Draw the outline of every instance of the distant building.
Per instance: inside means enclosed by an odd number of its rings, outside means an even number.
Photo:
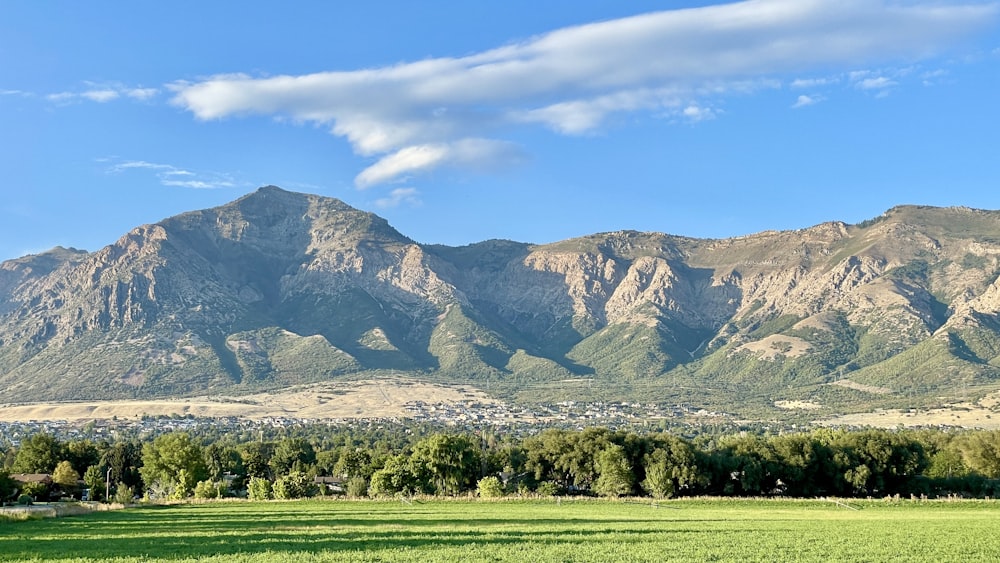
[[[342,483],[339,478],[328,476],[314,476],[314,483],[322,488],[324,494],[339,494],[345,492]]]
[[[16,474],[11,474],[10,478],[17,482],[25,484],[30,483],[40,483],[46,485],[50,485],[53,483],[51,474],[39,473],[20,473]]]

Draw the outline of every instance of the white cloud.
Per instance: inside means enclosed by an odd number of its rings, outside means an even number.
[[[72,101],[77,98],[77,94],[69,92],[62,92],[46,95],[45,98],[50,101],[56,103],[67,103]]]
[[[581,134],[598,127],[608,114],[621,111],[649,110],[659,108],[675,107],[681,104],[676,91],[672,89],[621,91],[589,99],[569,100],[534,109],[513,111],[509,116],[514,121],[542,123],[563,134]]]
[[[117,83],[101,84],[86,82],[88,89],[81,92],[68,91],[50,94],[44,97],[53,103],[65,104],[85,100],[99,103],[107,103],[125,97],[141,101],[146,101],[156,96],[160,91],[155,88],[130,87]]]
[[[398,178],[409,173],[436,168],[446,160],[449,150],[447,144],[435,144],[431,145],[419,145],[407,147],[395,153],[385,157],[367,168],[359,174],[356,180],[357,185],[363,188]]]
[[[703,107],[696,105],[689,105],[681,111],[681,115],[691,121],[696,122],[716,118],[716,111],[711,108]]]
[[[925,86],[932,86],[946,81],[950,73],[944,69],[935,69],[937,70],[926,71],[920,74],[921,83]]]
[[[388,197],[380,198],[375,201],[375,205],[380,208],[391,208],[406,204],[412,206],[418,206],[422,204],[420,199],[418,190],[414,188],[398,188],[392,190]]]
[[[857,87],[863,90],[883,90],[897,85],[897,82],[889,78],[882,76],[866,78],[855,83]]]
[[[790,86],[795,89],[802,89],[813,88],[835,84],[840,81],[835,77],[828,77],[824,78],[796,79],[791,82]]]
[[[208,180],[172,180],[161,178],[161,184],[165,186],[174,187],[182,187],[194,189],[213,189],[235,187],[235,183],[231,181],[222,179]]]
[[[794,108],[799,108],[808,106],[816,104],[823,101],[823,97],[815,95],[811,96],[807,95],[800,95],[792,106]]]
[[[415,173],[427,172],[441,167],[448,166],[486,170],[504,167],[522,160],[524,156],[516,145],[507,142],[485,139],[470,138],[448,143],[438,143],[409,146],[382,158],[361,172],[355,180],[356,185],[363,189],[379,184],[404,179]]]
[[[114,164],[108,168],[108,172],[117,173],[131,169],[147,169],[163,171],[166,173],[178,174],[191,174],[187,171],[178,169],[170,165],[153,163],[145,161],[126,161]],[[109,162],[115,159],[99,159],[98,162]]]
[[[89,100],[100,103],[105,103],[117,99],[120,95],[118,91],[109,89],[101,89],[99,90],[91,90],[81,93],[80,96]]]
[[[103,163],[113,163],[105,169],[108,174],[118,174],[133,170],[149,170],[154,171],[161,185],[172,187],[181,187],[195,189],[213,189],[235,187],[242,185],[235,181],[228,175],[211,172],[205,173],[197,173],[171,165],[138,160],[118,162],[116,158],[103,158],[96,161]]]
[[[125,95],[131,98],[139,100],[146,100],[150,99],[158,94],[159,90],[155,88],[132,88],[124,91]]]
[[[710,98],[752,92],[780,76],[841,69],[900,60],[912,61],[935,55],[955,41],[996,21],[999,5],[974,2],[947,5],[933,0],[751,0],[698,8],[666,11],[561,29],[528,40],[461,57],[430,59],[377,68],[255,78],[244,74],[220,75],[196,82],[172,83],[172,102],[205,121],[254,113],[322,125],[347,140],[358,154],[381,158],[357,177],[357,186],[364,187],[452,164],[462,164],[457,145],[467,139],[483,141],[516,124],[540,123],[562,134],[583,134],[602,126],[609,115],[621,112],[678,115],[698,121],[715,116]],[[861,88],[885,91],[891,84],[866,75],[850,82]],[[823,79],[792,80],[792,87],[817,87]]]

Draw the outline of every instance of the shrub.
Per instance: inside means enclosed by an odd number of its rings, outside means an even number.
[[[226,487],[225,483],[218,481],[203,480],[197,483],[194,490],[194,497],[197,499],[215,499],[222,498]]]
[[[26,483],[23,483],[21,488],[24,494],[36,498],[40,497],[44,499],[48,497],[50,491],[49,486],[44,483],[38,482],[30,482]]]
[[[280,477],[274,482],[272,489],[273,495],[275,499],[292,499],[315,496],[318,491],[316,486],[312,479],[305,473],[293,471],[288,474]]]
[[[539,495],[548,496],[554,496],[558,495],[562,493],[562,488],[558,484],[551,481],[545,481],[538,484],[536,491]]]
[[[135,493],[133,487],[125,485],[119,485],[117,488],[112,500],[116,503],[123,504],[132,504]]]
[[[345,491],[348,497],[353,498],[359,498],[366,497],[368,493],[368,487],[369,485],[367,480],[361,475],[352,477],[345,482]]]
[[[33,504],[33,498],[29,495],[25,494],[21,494],[17,500],[17,504],[25,506],[29,506]]]
[[[477,484],[477,493],[480,498],[498,498],[503,497],[505,493],[503,485],[497,476],[488,476],[479,480]]]
[[[270,500],[272,498],[272,486],[271,482],[265,479],[256,477],[251,477],[248,483],[247,488],[248,498],[251,500]]]

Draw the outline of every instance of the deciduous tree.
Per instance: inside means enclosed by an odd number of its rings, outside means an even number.
[[[472,488],[478,479],[481,465],[480,449],[478,443],[467,435],[437,434],[424,439],[415,445],[411,459],[414,465],[427,470],[438,494],[455,494]]]
[[[162,435],[143,447],[143,465],[141,471],[143,479],[149,487],[154,487],[175,498],[182,498],[190,495],[196,483],[208,477],[201,446],[194,442],[188,434],[183,432]]]
[[[69,492],[73,491],[77,488],[80,477],[79,473],[75,470],[70,462],[65,460],[58,463],[52,474],[52,479],[53,483],[58,485],[65,491]]]
[[[314,449],[308,441],[302,438],[288,438],[278,443],[269,462],[272,473],[276,478],[295,470],[304,472],[316,463],[316,454]]]
[[[623,447],[617,444],[611,444],[598,454],[596,464],[599,474],[593,485],[594,492],[602,496],[615,497],[629,495],[632,491],[634,475],[633,470],[626,457]]]
[[[22,442],[19,448],[11,469],[12,473],[52,473],[60,460],[64,459],[64,449],[63,444],[50,434],[44,433],[37,433]]]

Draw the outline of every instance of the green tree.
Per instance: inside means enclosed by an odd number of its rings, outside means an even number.
[[[523,444],[525,460],[524,465],[525,469],[530,472],[536,482],[551,481],[564,488],[571,483],[571,475],[565,468],[565,464],[561,462],[574,449],[574,444],[570,437],[571,433],[562,429],[546,429],[537,435],[524,440]]]
[[[198,481],[204,480],[207,476],[202,449],[187,433],[180,432],[161,435],[143,447],[141,474],[146,485],[158,493],[175,498],[182,498],[190,495]]]
[[[382,468],[374,472],[370,480],[369,491],[369,496],[393,496],[399,494],[409,495],[425,491],[428,485],[426,478],[418,473],[419,468],[415,468],[404,454],[386,460]]]
[[[718,478],[724,481],[722,489],[725,494],[749,495],[769,495],[777,492],[780,475],[780,465],[773,449],[766,439],[755,435],[729,437],[723,440],[723,446],[717,454],[718,464]]]
[[[611,448],[614,437],[608,428],[596,427],[590,427],[571,435],[572,446],[557,462],[557,466],[570,475],[574,486],[580,489],[587,490],[594,486],[596,480],[602,471],[600,459],[603,453]],[[614,455],[621,453],[623,460],[625,455],[623,448],[619,448]]]
[[[770,445],[778,464],[777,475],[784,495],[799,497],[811,497],[831,492],[830,484],[833,480],[832,455],[829,449],[821,444],[810,434],[791,434],[770,438]]]
[[[53,483],[59,486],[64,492],[72,494],[77,489],[80,476],[69,461],[60,461],[57,465],[53,472],[52,477]]]
[[[371,473],[371,465],[372,461],[370,452],[362,448],[342,448],[337,461],[333,469],[333,475],[346,481],[354,477],[368,477]]]
[[[248,499],[257,501],[264,500],[269,500],[273,498],[272,493],[272,483],[266,479],[258,477],[250,477],[247,486]]]
[[[105,498],[107,491],[107,485],[105,481],[105,471],[98,465],[91,465],[86,470],[83,476],[83,480],[86,487],[90,489],[90,499],[95,501]]]
[[[415,467],[426,470],[430,477],[438,494],[455,494],[472,488],[478,479],[481,467],[481,455],[478,442],[467,435],[436,434],[422,440],[414,446],[411,461]]]
[[[311,468],[316,463],[316,454],[312,445],[306,440],[302,438],[288,438],[278,443],[271,458],[269,463],[272,473],[276,477],[287,474],[294,470],[304,472]]]
[[[976,431],[963,436],[959,441],[959,447],[964,463],[973,471],[989,479],[995,479],[1000,478],[1000,431]]]
[[[72,440],[65,444],[63,452],[63,458],[71,463],[73,467],[79,470],[84,470],[88,467],[99,463],[101,459],[101,453],[97,445],[90,440]]]
[[[333,476],[337,475],[335,470],[341,454],[341,448],[336,448],[332,450],[324,450],[316,452],[316,461],[315,468],[317,475],[328,476]]]
[[[657,450],[652,454],[647,454],[645,458],[645,478],[642,484],[643,489],[650,495],[657,499],[669,498],[674,494],[676,489],[670,471],[666,453],[662,450]]]
[[[688,442],[678,437],[667,434],[658,434],[648,438],[648,448],[653,449],[644,455],[641,460],[645,477],[642,483],[644,491],[657,498],[665,498],[683,491],[687,492],[708,483],[710,477],[700,468],[698,455],[694,447]]]
[[[242,459],[246,476],[270,480],[273,476],[270,465],[271,458],[274,453],[274,443],[250,442],[243,445],[239,452]]]
[[[37,433],[22,442],[17,452],[11,471],[13,473],[42,473],[51,474],[60,460],[65,459],[63,444],[50,434],[44,433]]]
[[[303,472],[293,470],[275,480],[272,487],[273,495],[275,499],[292,499],[309,497],[317,495],[317,487],[311,477],[307,474]]]
[[[228,446],[221,446],[215,443],[213,443],[204,448],[204,455],[206,468],[209,478],[214,481],[222,481],[227,473],[237,478],[234,487],[238,488],[242,487],[245,471],[242,458],[240,453],[236,448]]]
[[[110,479],[113,487],[125,486],[141,492],[143,483],[140,470],[142,466],[142,446],[135,442],[116,442],[107,449],[104,453],[101,464],[105,469],[110,469]]]
[[[6,501],[12,497],[17,487],[17,483],[11,478],[6,470],[0,469],[0,501]]]
[[[917,481],[929,464],[922,442],[906,434],[880,430],[866,430],[857,432],[833,431],[820,431],[814,434],[822,445],[830,449],[831,485],[834,494],[853,495],[883,495],[909,493],[917,490]]]
[[[627,495],[631,493],[634,479],[633,471],[625,454],[624,448],[617,444],[611,444],[597,455],[597,466],[599,474],[593,485],[594,492],[601,496],[616,497]]]

